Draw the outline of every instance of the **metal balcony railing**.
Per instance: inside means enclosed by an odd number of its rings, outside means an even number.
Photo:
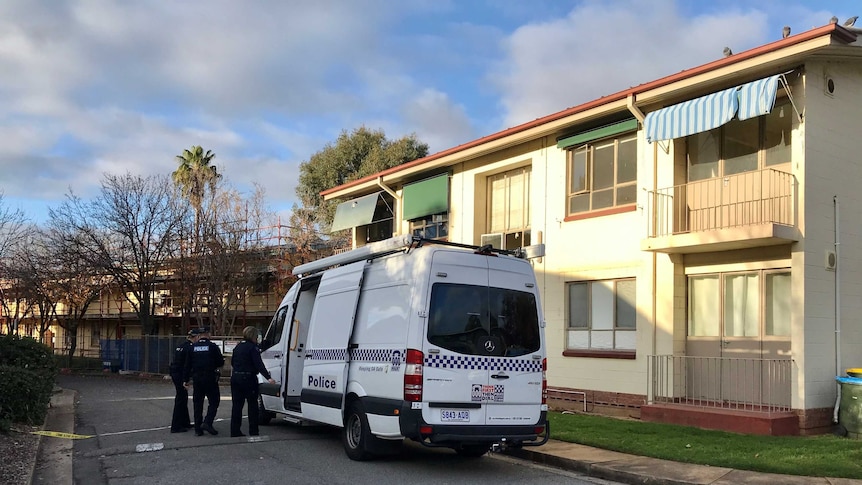
[[[653,355],[648,358],[649,404],[671,404],[705,408],[713,408],[762,413],[791,412],[791,381],[793,360],[789,359],[760,359]]]
[[[795,226],[795,179],[792,174],[772,169],[765,169],[698,181],[648,192],[648,227],[647,234],[650,238],[760,224],[770,223]]]

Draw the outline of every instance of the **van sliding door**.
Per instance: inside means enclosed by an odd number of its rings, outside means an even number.
[[[363,274],[366,263],[362,261],[325,272],[321,280],[310,321],[305,363],[303,368],[302,379],[301,404],[303,417],[320,422],[340,426],[342,422],[342,409],[347,381],[348,345],[352,332]]]

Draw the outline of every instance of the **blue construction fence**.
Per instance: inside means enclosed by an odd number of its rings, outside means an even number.
[[[173,358],[174,349],[186,340],[186,336],[146,336],[137,338],[115,339],[100,339],[100,356],[103,370],[114,372],[124,371],[160,374],[169,374],[170,363]],[[212,338],[213,342],[220,346],[223,353],[230,354],[238,338]]]

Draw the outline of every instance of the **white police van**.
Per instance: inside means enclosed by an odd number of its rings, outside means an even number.
[[[261,386],[261,424],[266,424],[278,414],[288,421],[322,423],[343,427],[343,444],[350,459],[360,460],[395,451],[405,437],[428,446],[449,447],[466,456],[483,456],[494,445],[516,446],[545,444],[549,435],[546,398],[544,323],[534,271],[526,258],[542,256],[543,246],[507,251],[401,236],[295,267],[293,273],[301,277],[285,295],[261,344],[263,361],[278,384],[272,387]]]

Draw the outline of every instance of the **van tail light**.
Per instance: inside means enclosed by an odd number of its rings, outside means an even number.
[[[405,401],[414,402],[422,401],[423,375],[423,364],[424,356],[421,351],[413,349],[407,349],[405,365],[403,393]]]
[[[541,404],[546,405],[547,403],[548,392],[547,383],[547,376],[546,378],[547,370],[547,358],[542,359],[542,387]]]

